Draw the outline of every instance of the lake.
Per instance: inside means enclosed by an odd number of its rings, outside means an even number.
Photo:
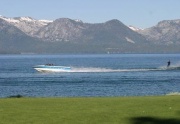
[[[17,95],[20,95],[28,97],[97,97],[120,96],[139,96],[160,95],[164,95],[173,92],[180,92],[180,54],[99,54],[77,55],[63,55],[0,55],[0,98],[5,97]],[[52,63],[55,65],[69,66],[73,69],[69,72],[59,73],[41,73],[36,71],[32,66],[46,64],[48,63]],[[171,63],[171,67],[167,68],[167,63],[170,59]]]

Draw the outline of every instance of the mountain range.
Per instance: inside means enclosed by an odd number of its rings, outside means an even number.
[[[53,21],[49,20],[37,20],[30,17],[22,17],[8,18],[0,15],[0,54],[29,53],[180,53],[180,20],[167,20],[159,22],[157,25],[146,29],[142,29],[124,25],[121,21],[115,19],[102,23],[85,23],[80,20],[75,20],[67,18],[60,18]]]

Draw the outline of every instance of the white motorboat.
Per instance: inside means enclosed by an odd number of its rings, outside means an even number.
[[[45,65],[40,65],[34,66],[34,69],[40,72],[70,72],[71,71],[71,67],[63,66],[55,66],[51,64],[47,64]]]

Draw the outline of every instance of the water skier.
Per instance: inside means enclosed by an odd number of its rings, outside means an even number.
[[[171,61],[170,63],[170,59],[167,63],[167,67],[170,67]]]

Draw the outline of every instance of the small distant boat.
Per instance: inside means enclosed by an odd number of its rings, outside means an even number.
[[[55,66],[52,64],[47,64],[45,65],[40,65],[34,66],[34,69],[40,72],[70,72],[71,71],[71,67],[63,66]]]

